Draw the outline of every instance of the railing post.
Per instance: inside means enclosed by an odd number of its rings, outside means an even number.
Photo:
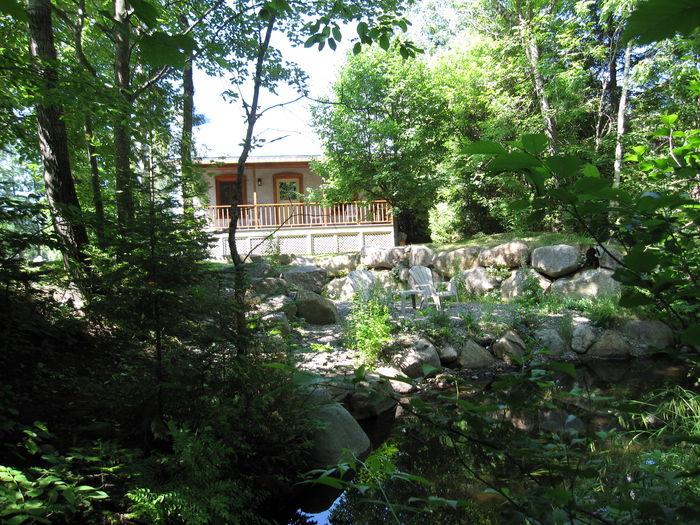
[[[256,228],[259,228],[258,212],[257,191],[254,191],[253,195],[254,205],[254,209],[253,207],[254,213],[254,223]]]

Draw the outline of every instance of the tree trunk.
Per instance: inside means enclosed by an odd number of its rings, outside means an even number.
[[[130,162],[131,151],[130,124],[132,97],[130,81],[130,26],[127,0],[114,0],[114,7],[115,30],[114,34],[115,46],[115,57],[114,68],[116,85],[123,98],[120,102],[120,107],[117,112],[114,125],[115,169],[117,216],[120,225],[129,227],[133,225],[134,219],[134,199],[133,195],[134,183],[134,177],[131,171]]]
[[[613,187],[619,187],[622,164],[622,155],[623,151],[622,142],[625,130],[625,116],[629,84],[629,73],[631,57],[631,44],[628,43],[625,51],[624,60],[624,68],[621,93],[618,106],[616,140],[614,167],[614,172]]]
[[[75,188],[70,165],[67,135],[62,109],[55,101],[58,89],[58,76],[54,65],[58,59],[54,43],[50,0],[28,0],[27,9],[30,44],[30,48],[39,82],[41,97],[36,107],[40,148],[44,169],[44,177],[48,203],[51,211],[54,229],[60,240],[64,263],[71,272],[85,261],[84,248],[87,243],[87,233],[80,216],[81,211]]]
[[[93,200],[93,204],[95,209],[95,232],[97,239],[98,246],[103,249],[106,245],[105,230],[105,221],[104,204],[102,195],[99,169],[97,159],[97,154],[93,142],[93,128],[92,119],[90,115],[85,116],[84,128],[87,145],[87,151],[89,159]]]
[[[540,54],[539,47],[531,31],[528,20],[519,12],[518,19],[520,26],[520,34],[529,69],[533,80],[535,90],[535,94],[539,104],[544,123],[544,130],[549,142],[549,150],[551,154],[558,154],[559,142],[555,121],[545,92],[543,76],[539,68]]]
[[[194,107],[193,58],[191,54],[186,59],[183,71],[183,112],[182,117],[183,121],[180,148],[181,164],[181,173],[182,177],[181,186],[183,204],[183,211],[186,216],[194,217],[193,200],[193,179],[192,155],[193,119]],[[190,26],[187,19],[184,15],[180,15],[180,22],[184,31]]]
[[[235,237],[240,211],[238,205],[242,193],[245,165],[252,146],[254,128],[258,118],[258,109],[260,90],[262,86],[264,61],[266,56],[276,19],[274,15],[269,18],[264,38],[259,47],[254,78],[252,103],[247,110],[247,128],[242,151],[238,161],[237,170],[237,176],[233,198],[230,209],[230,220],[228,232],[228,242],[231,255],[235,267],[234,278],[234,299],[238,308],[234,311],[233,327],[238,337],[238,354],[245,354],[247,350],[247,328],[245,316],[245,298],[246,276],[244,271],[243,262],[237,249]]]
[[[247,111],[247,128],[242,151],[238,160],[236,181],[233,199],[230,209],[230,221],[228,231],[228,243],[234,265],[240,265],[242,261],[235,242],[235,237],[240,211],[238,206],[242,193],[245,164],[252,148],[252,144],[254,128],[258,118],[258,109],[260,90],[262,85],[264,60],[268,49],[276,18],[272,16],[268,22],[264,38],[260,45],[258,52],[254,79],[252,103]]]

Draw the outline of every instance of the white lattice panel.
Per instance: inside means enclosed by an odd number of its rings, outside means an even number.
[[[362,248],[359,246],[357,234],[338,234],[338,252],[342,253],[358,251]]]
[[[391,233],[367,233],[364,235],[365,243],[364,243],[366,247],[380,247],[387,248],[393,246],[392,237]]]
[[[269,255],[272,248],[270,239],[265,237],[251,237],[249,241],[250,243],[250,247],[248,247],[248,242],[246,239],[246,253],[252,248],[252,254],[257,255]]]
[[[307,238],[304,236],[297,236],[291,237],[280,237],[280,253],[295,254],[307,254],[309,251],[307,243]]]
[[[336,249],[335,236],[331,235],[318,235],[312,237],[313,247],[313,254],[328,254],[335,253]]]

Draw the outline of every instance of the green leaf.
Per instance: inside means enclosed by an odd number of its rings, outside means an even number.
[[[311,47],[315,44],[321,41],[321,35],[317,34],[315,34],[308,38],[304,43],[304,47],[307,48]]]
[[[544,151],[547,147],[547,137],[543,134],[526,134],[521,137],[521,141],[524,147],[527,152],[533,155],[538,155]]]
[[[129,4],[132,8],[137,17],[149,27],[152,28],[158,26],[158,18],[160,14],[159,10],[151,3],[145,0],[129,0]]]
[[[522,211],[530,207],[531,203],[530,199],[526,198],[521,199],[517,199],[508,203],[508,207],[510,210],[515,212]]]
[[[327,476],[319,478],[308,480],[309,483],[319,484],[328,486],[337,489],[345,489],[345,483],[335,478]]]
[[[267,363],[262,365],[269,368],[271,368],[290,372],[296,372],[297,370],[294,366],[281,363]]]
[[[634,247],[628,251],[628,252],[624,257],[623,261],[626,266],[633,270],[641,273],[648,272],[656,268],[660,260],[660,254],[647,250],[646,251],[639,247]]]
[[[548,364],[548,368],[554,370],[566,373],[570,376],[575,379],[576,377],[576,369],[574,365],[570,363],[558,362],[552,362]]]
[[[435,372],[442,370],[438,367],[437,367],[427,364],[423,364],[422,367],[423,376],[426,377]]]
[[[583,173],[585,177],[595,178],[599,178],[602,176],[601,175],[598,169],[595,165],[588,163],[584,165],[583,169]]]
[[[563,488],[558,487],[554,487],[544,491],[544,496],[550,499],[560,506],[566,505],[571,498],[571,494]]]
[[[639,45],[647,44],[669,38],[678,33],[688,36],[692,33],[694,29],[700,26],[700,4],[695,0],[648,0],[639,5],[630,16],[622,37],[625,42],[637,37]]]
[[[487,169],[490,171],[515,171],[533,167],[541,166],[540,160],[526,153],[520,152],[513,152],[500,155],[496,157],[488,164]]]
[[[571,155],[559,155],[550,157],[545,160],[545,163],[550,170],[560,179],[568,179],[578,174],[580,168],[583,163],[584,162],[580,159]]]
[[[689,326],[681,335],[681,340],[683,343],[696,346],[700,346],[700,324],[696,323]]]
[[[550,189],[547,193],[552,196],[561,201],[567,204],[573,204],[577,202],[577,198],[575,194],[568,190],[564,188],[556,188]]]
[[[188,53],[196,49],[196,44],[192,37],[181,35],[171,35],[158,31],[152,34],[144,36],[141,42],[141,49],[144,60],[154,67],[161,67],[166,66],[178,68],[183,68]]]
[[[23,4],[14,0],[0,0],[0,13],[8,15],[14,18],[19,21],[24,22],[28,20],[26,11]]]
[[[672,127],[678,118],[678,114],[671,114],[667,115],[664,115],[660,117],[660,119],[662,123],[668,125],[666,126]]]
[[[460,152],[465,155],[470,154],[504,154],[508,152],[500,143],[486,140],[479,141],[463,144]]]
[[[379,37],[379,42],[378,40],[379,45],[382,49],[387,50],[389,49],[390,43],[389,37],[385,34],[384,34]]]
[[[324,378],[316,374],[306,371],[301,370],[295,373],[292,377],[292,382],[297,386],[308,386],[312,385],[317,384],[324,381]]]
[[[633,307],[654,304],[655,302],[654,298],[644,294],[636,290],[632,289],[625,289],[622,293],[619,302],[620,306],[627,307]]]
[[[602,178],[590,177],[582,177],[574,184],[573,191],[579,195],[591,195],[595,197],[606,198],[609,196],[607,191],[611,186],[611,181]]]
[[[365,22],[360,22],[357,26],[357,30],[358,36],[363,37],[367,36],[368,30],[368,24]]]
[[[333,27],[332,32],[333,38],[338,42],[342,40],[342,34],[340,29],[337,25]]]
[[[358,55],[362,50],[362,46],[361,42],[358,42],[354,44],[353,49],[353,53],[354,55]]]

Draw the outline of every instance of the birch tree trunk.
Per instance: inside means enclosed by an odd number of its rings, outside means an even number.
[[[614,166],[614,170],[613,187],[619,187],[622,164],[622,157],[623,151],[622,140],[625,132],[627,99],[629,86],[629,75],[631,56],[631,44],[628,43],[625,51],[624,60],[624,68],[620,99],[618,104],[617,121],[616,140]]]
[[[80,217],[81,209],[76,193],[69,160],[68,142],[62,108],[56,101],[58,94],[58,76],[55,66],[57,55],[54,42],[50,0],[27,0],[27,8],[30,48],[39,84],[41,97],[36,107],[39,143],[44,169],[44,178],[48,202],[51,212],[54,229],[60,240],[64,264],[72,274],[85,260],[84,248],[88,241],[86,229]]]
[[[133,175],[130,168],[131,145],[129,130],[129,123],[131,115],[131,103],[132,99],[129,62],[130,56],[130,26],[127,0],[114,0],[114,7],[115,30],[114,34],[115,48],[115,60],[114,64],[115,82],[123,99],[116,114],[114,126],[115,169],[117,215],[120,226],[130,227],[134,221]]]
[[[540,56],[540,50],[531,29],[529,20],[519,11],[518,16],[519,27],[521,40],[528,64],[528,68],[534,84],[535,94],[539,104],[544,124],[544,130],[549,142],[549,152],[552,154],[557,154],[559,149],[559,142],[556,125],[545,89],[544,84],[544,78],[539,68]]]
[[[183,211],[186,216],[194,217],[193,200],[193,181],[192,150],[194,101],[193,64],[193,58],[191,54],[185,59],[185,65],[183,69],[183,107],[182,120],[183,120],[180,145],[181,171],[182,178],[181,185],[183,204]],[[188,29],[189,24],[187,19],[184,15],[180,15],[180,23],[184,30]]]
[[[93,142],[93,128],[92,117],[86,114],[84,122],[84,129],[87,145],[87,150],[90,168],[90,176],[93,199],[93,205],[95,209],[95,233],[98,245],[102,248],[106,247],[105,230],[105,220],[104,203],[102,195],[100,175],[96,151]]]

